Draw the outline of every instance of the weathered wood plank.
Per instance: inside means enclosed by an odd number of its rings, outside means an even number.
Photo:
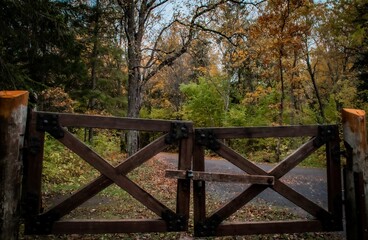
[[[23,163],[24,164],[23,177],[23,187],[22,192],[23,209],[25,218],[39,214],[41,210],[42,206],[41,187],[42,189],[42,171],[43,165],[44,149],[45,133],[36,130],[36,114],[33,112],[31,112],[28,117],[28,122],[26,138],[26,146]]]
[[[163,132],[167,132],[171,130],[171,123],[178,121],[162,120],[157,120],[134,118],[130,118],[114,117],[106,116],[88,115],[80,114],[60,113],[40,112],[36,112],[39,114],[57,114],[59,117],[59,122],[61,126],[68,127],[78,127],[95,128],[112,129],[131,130],[146,131]],[[184,123],[191,127],[187,128],[192,130],[192,122],[187,122],[181,121],[179,122]]]
[[[329,212],[333,215],[335,224],[340,226],[341,229],[343,225],[342,218],[343,220],[343,208],[342,204],[343,200],[342,193],[341,171],[340,156],[340,143],[339,134],[337,126],[331,133],[328,140],[326,144],[326,150],[327,172],[327,180],[328,202],[328,206]]]
[[[287,126],[265,127],[240,127],[218,128],[196,128],[196,130],[209,129],[213,131],[215,135],[218,139],[245,138],[257,138],[280,137],[291,137],[314,136],[318,136],[318,126],[314,125],[309,126]]]
[[[166,222],[162,220],[146,220],[140,220],[78,220],[62,221],[58,221],[53,224],[52,231],[53,234],[92,234],[113,233],[117,233],[154,232],[164,232],[168,231]]]
[[[368,153],[367,144],[366,116],[365,111],[354,109],[343,109],[342,112],[343,134],[344,142],[346,147],[347,159],[347,163],[345,167],[345,209],[347,218],[346,219],[346,226],[351,228],[347,232],[347,240],[358,239],[361,232],[368,232],[368,198],[365,199],[365,213],[362,209],[358,209],[356,196],[361,195],[368,195],[368,164],[367,158]],[[360,189],[356,186],[354,181],[356,173],[362,173],[364,180],[364,188]],[[365,226],[361,226],[361,230],[356,223],[361,220],[362,215],[365,219]],[[362,193],[358,191],[363,190]]]
[[[252,175],[242,175],[238,174],[220,173],[214,173],[194,171],[190,171],[190,172],[182,170],[166,170],[165,177],[169,178],[182,179],[188,179],[188,174],[192,175],[189,178],[193,180],[211,181],[216,182],[233,182],[249,184],[272,185],[274,184],[274,176]]]
[[[20,216],[19,208],[21,197],[22,167],[22,157],[21,152],[23,147],[27,118],[28,91],[0,91],[0,214],[1,218],[0,225],[0,239],[18,239]]]
[[[295,233],[310,232],[314,232],[329,231],[323,225],[320,221],[315,220],[311,220],[307,221],[300,220],[298,221],[278,221],[256,222],[234,223],[224,223],[220,224],[216,230],[216,236],[244,235],[261,234],[272,234]]]
[[[194,220],[194,231],[196,232],[199,225],[199,223],[203,222],[206,218],[206,199],[205,182],[201,180],[196,180],[194,181],[193,182],[193,198]],[[193,170],[198,171],[204,171],[205,169],[205,154],[204,149],[203,147],[196,144],[193,148]]]
[[[191,183],[190,179],[180,179],[177,183],[177,190],[176,209],[176,213],[181,216],[185,216],[185,228],[182,230],[188,230],[188,224],[190,205],[190,201]],[[193,135],[194,134],[190,133],[188,137],[180,140],[179,147],[179,156],[178,169],[182,171],[186,171],[190,169],[192,164],[193,140]],[[193,132],[191,129],[190,132]]]

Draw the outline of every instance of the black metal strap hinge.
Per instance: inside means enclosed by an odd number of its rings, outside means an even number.
[[[318,147],[322,146],[322,145],[331,140],[336,136],[336,131],[338,131],[338,130],[337,126],[333,125],[320,125],[322,126],[318,126],[318,135],[314,141],[314,145]]]
[[[173,122],[172,124],[171,122],[171,127],[170,132],[166,135],[165,139],[165,143],[168,144],[173,144],[174,142],[184,138],[188,138],[188,126],[184,123],[177,122]]]
[[[45,113],[39,113],[38,115],[37,113],[37,118],[36,129],[39,131],[45,131],[47,132],[54,137],[54,138],[59,139],[64,137],[64,131],[62,127],[60,126],[59,122],[59,118],[57,114]]]
[[[214,133],[211,129],[199,129],[195,131],[195,142],[200,145],[204,146],[214,151],[218,150],[220,147],[220,143],[218,142]]]
[[[25,234],[30,234],[30,235],[34,234],[39,235],[47,235],[52,233],[52,229],[54,222],[60,219],[60,217],[56,214],[50,214],[46,215],[40,215],[34,216],[25,220]]]
[[[222,221],[220,217],[216,215],[213,215],[213,216],[207,219],[203,222],[199,223],[196,225],[194,230],[195,234],[196,237],[200,237],[215,236],[217,227]]]
[[[167,225],[168,231],[184,231],[187,225],[187,221],[188,221],[186,217],[175,213],[169,210],[162,212],[162,219],[166,221]]]

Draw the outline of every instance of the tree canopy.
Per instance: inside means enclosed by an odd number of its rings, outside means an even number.
[[[342,107],[367,109],[368,89],[367,79],[368,75],[368,44],[367,40],[368,2],[364,0],[311,1],[273,0],[254,0],[250,1],[218,0],[177,1],[163,0],[116,0],[69,0],[65,1],[45,0],[24,1],[16,0],[0,0],[0,90],[25,89],[38,96],[37,106],[45,110],[53,110],[52,102],[56,103],[58,98],[70,106],[62,108],[71,111],[134,117],[193,120],[197,126],[266,125],[333,123],[339,121],[339,113]],[[127,136],[130,152],[136,151],[139,145],[138,134],[131,131]]]

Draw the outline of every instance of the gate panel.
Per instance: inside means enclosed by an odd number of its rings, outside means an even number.
[[[267,177],[274,177],[274,184],[267,185],[253,184],[209,216],[206,215],[205,182],[199,180],[194,182],[194,219],[196,236],[212,236],[277,233],[292,233],[312,231],[333,231],[342,230],[342,212],[340,167],[338,128],[332,124],[325,126],[304,126],[247,128],[232,128],[196,129],[195,136],[195,145],[193,171],[205,171],[204,162],[204,147],[208,148],[252,176],[259,175]],[[267,172],[245,158],[218,140],[228,138],[286,137],[296,137],[299,136],[311,136],[312,138],[278,164],[274,168]],[[326,149],[328,185],[328,191],[329,205],[327,210],[297,192],[278,179],[283,176],[316,150],[326,143]],[[251,222],[235,223],[225,223],[225,219],[229,217],[268,187],[272,189],[316,218],[311,220],[289,221]]]
[[[293,126],[237,128],[203,128],[194,130],[191,122],[134,119],[86,115],[31,112],[27,135],[27,150],[24,158],[25,170],[23,196],[26,234],[121,233],[150,232],[188,231],[191,183],[193,180],[194,232],[195,236],[212,236],[310,232],[321,231],[336,231],[342,229],[342,209],[340,155],[338,129],[336,125],[316,126]],[[43,150],[45,132],[47,132],[100,172],[102,174],[61,202],[43,212],[41,198],[41,185]],[[67,130],[66,127],[82,127],[163,132],[162,136],[158,138],[117,166],[113,166]],[[60,219],[112,184],[116,184],[157,215],[158,219],[74,220],[62,220]],[[176,209],[172,210],[127,177],[129,173],[169,146],[179,143],[179,159],[177,169],[166,171],[166,176],[177,179]],[[265,171],[223,143],[220,139],[242,138],[289,137],[299,137],[310,136],[309,140],[269,171]],[[326,145],[328,204],[328,209],[324,209],[280,180],[286,174],[323,145]],[[261,193],[269,187],[314,217],[310,220],[271,221],[230,223],[224,221]],[[207,217],[206,211],[206,185],[208,181],[248,183],[249,187]],[[209,149],[244,171],[244,174],[209,173],[205,171],[205,149]]]
[[[25,234],[98,233],[114,233],[183,231],[188,228],[190,189],[190,182],[186,180],[178,180],[177,208],[175,212],[170,209],[128,178],[125,176],[130,172],[172,144],[180,141],[180,153],[178,170],[187,170],[191,168],[192,135],[193,131],[191,122],[180,122],[117,118],[83,115],[33,112],[29,132],[43,138],[46,131],[100,172],[101,176],[91,182],[60,203],[53,206],[44,212],[34,203],[32,209],[26,209],[25,216]],[[64,126],[102,128],[150,131],[162,131],[166,133],[117,166],[115,168],[85,144],[68,132]],[[116,184],[157,215],[159,219],[86,220],[60,221],[61,218],[113,183]],[[27,181],[31,178],[33,179],[25,185],[24,195],[26,200],[31,197],[40,200],[41,196],[40,188],[41,184],[42,155],[43,145],[41,151],[34,156],[29,153],[25,159],[27,163],[26,176]],[[37,176],[31,169],[38,169]],[[36,187],[38,192],[33,191]]]

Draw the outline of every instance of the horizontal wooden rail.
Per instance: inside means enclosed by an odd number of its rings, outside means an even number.
[[[321,222],[316,220],[296,220],[294,221],[276,221],[256,222],[234,223],[223,223],[219,225],[215,232],[216,236],[243,235],[260,234],[266,234],[265,229],[267,229],[267,234],[275,234],[292,233],[313,232],[332,231],[325,228]]]
[[[158,120],[131,118],[116,117],[104,116],[90,115],[80,114],[60,113],[44,112],[38,111],[34,114],[40,115],[44,115],[49,114],[54,115],[58,117],[59,124],[64,127],[80,127],[95,128],[110,129],[133,130],[144,131],[165,132],[169,132],[171,129],[171,124],[180,121],[159,120]],[[192,122],[187,122],[181,121],[179,122],[185,124],[189,126],[188,131],[192,131]]]
[[[159,220],[136,219],[132,220],[81,220],[59,221],[53,222],[52,231],[55,234],[90,234],[113,233],[125,233],[148,232],[167,232],[167,223],[163,220]]]
[[[240,127],[218,128],[196,128],[196,130],[211,130],[216,136],[216,138],[221,139],[246,138],[251,138],[286,137],[292,137],[313,136],[317,136],[319,132],[319,127],[321,126],[315,125],[308,125],[306,126],[288,126],[266,127]],[[324,126],[330,126],[328,125],[321,125]]]
[[[241,175],[225,173],[214,173],[195,171],[173,170],[166,170],[165,177],[169,178],[180,179],[187,179],[207,181],[220,182],[233,182],[249,184],[272,185],[274,184],[275,179],[273,176],[253,175]]]

